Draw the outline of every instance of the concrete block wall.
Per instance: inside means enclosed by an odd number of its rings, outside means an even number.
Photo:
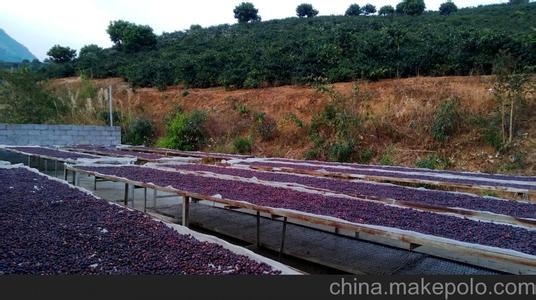
[[[84,144],[107,145],[117,145],[121,143],[121,132],[120,127],[75,125],[56,125],[34,124],[4,124],[0,123],[0,145],[57,145],[61,146],[68,145]]]

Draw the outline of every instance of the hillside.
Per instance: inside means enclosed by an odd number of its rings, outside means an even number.
[[[487,144],[483,135],[489,116],[493,115],[495,104],[489,89],[493,84],[493,76],[472,76],[468,77],[423,77],[357,83],[364,98],[357,104],[358,112],[362,117],[362,131],[358,148],[372,150],[373,155],[370,162],[379,163],[388,156],[394,164],[412,166],[432,153],[451,161],[447,168],[478,171],[535,174],[536,162],[536,128],[530,125],[536,123],[536,115],[530,113],[521,120],[518,140],[515,151],[501,154]],[[177,86],[161,91],[151,88],[132,89],[127,83],[117,78],[92,81],[91,85],[98,91],[91,105],[83,99],[74,100],[89,86],[78,78],[66,78],[53,81],[56,91],[68,101],[81,101],[80,107],[94,110],[100,101],[105,110],[105,87],[113,85],[116,109],[130,118],[143,116],[156,124],[158,137],[165,133],[165,123],[178,107],[186,111],[201,110],[208,112],[208,126],[211,140],[205,150],[233,152],[233,140],[238,136],[249,136],[252,122],[248,114],[263,112],[277,123],[277,136],[271,141],[255,140],[252,151],[254,155],[302,158],[313,146],[309,133],[312,118],[320,114],[330,100],[328,96],[311,87],[303,86],[290,86],[228,91],[223,88],[187,89]],[[458,99],[463,116],[456,132],[446,143],[439,143],[432,138],[431,125],[438,107],[444,99]],[[349,83],[335,83],[334,88],[344,94],[351,94],[356,85]],[[89,122],[87,110],[82,110],[80,122]],[[296,126],[296,119],[303,123],[302,127]],[[516,162],[517,157],[523,157],[523,162]],[[535,111],[531,105],[526,111]],[[104,122],[93,119],[96,123]]]
[[[119,76],[138,87],[158,87],[163,90],[167,86],[179,84],[192,87],[205,87],[224,86],[230,88],[250,88],[319,82],[343,82],[364,79],[371,80],[417,76],[438,76],[491,74],[496,57],[508,52],[525,67],[536,67],[536,33],[530,24],[536,24],[536,2],[526,5],[494,5],[462,9],[445,17],[436,12],[427,12],[420,16],[321,16],[310,18],[291,18],[233,25],[226,24],[205,28],[193,26],[188,30],[152,36],[149,27],[126,23],[134,32],[140,31],[139,36],[127,46],[117,42],[115,47],[107,49],[91,46],[83,49],[74,67],[67,63],[63,71],[57,65],[49,70],[61,76],[77,70],[91,77],[100,78]],[[131,38],[126,32],[122,39],[128,42]],[[119,33],[117,39],[122,40]]]
[[[9,62],[16,63],[24,61],[22,60],[27,60],[31,61],[36,58],[26,47],[15,40],[11,37],[2,29],[0,29],[0,62]]]

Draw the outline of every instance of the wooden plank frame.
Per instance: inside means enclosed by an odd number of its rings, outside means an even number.
[[[352,231],[358,233],[360,237],[364,234],[381,239],[391,240],[405,244],[405,249],[411,249],[415,251],[457,261],[513,274],[536,274],[536,256],[531,255],[511,250],[481,245],[465,243],[449,239],[443,238],[401,230],[350,222],[339,219],[282,209],[261,206],[246,202],[198,194],[169,187],[164,187],[149,183],[134,181],[124,178],[76,168],[76,166],[67,165],[66,168],[74,172],[84,173],[118,182],[139,186],[170,193],[174,193],[184,198],[189,197],[235,207],[239,207],[258,212],[295,220],[307,223]],[[430,248],[439,250],[430,252]],[[440,255],[432,253],[441,253]]]

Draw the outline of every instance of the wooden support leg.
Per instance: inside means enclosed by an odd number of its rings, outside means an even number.
[[[145,186],[144,191],[144,212],[148,211],[147,210],[147,189]]]
[[[284,217],[283,221],[282,234],[280,249],[279,254],[279,259],[281,259],[282,254],[284,250],[285,239],[286,233],[287,221],[287,217]]]
[[[129,187],[128,183],[125,183],[124,190],[124,205],[127,206],[128,204],[128,197],[129,191],[128,193]]]
[[[135,187],[136,187],[135,185],[131,185],[130,187],[130,191],[131,195],[130,195],[132,203],[132,208],[134,208],[135,194]]]
[[[186,227],[190,226],[189,225],[189,207],[190,197],[188,197],[184,196],[183,198],[182,196],[183,201],[182,206],[182,225]]]
[[[260,246],[260,212],[257,212],[256,221],[256,245],[258,249]]]

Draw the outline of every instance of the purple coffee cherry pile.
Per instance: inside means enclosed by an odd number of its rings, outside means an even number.
[[[286,168],[298,170],[319,171],[324,171],[336,173],[341,173],[353,175],[376,176],[395,178],[413,179],[434,181],[450,183],[469,184],[504,187],[509,187],[513,188],[535,190],[536,186],[512,182],[501,182],[476,180],[472,180],[464,178],[459,178],[451,177],[447,178],[416,174],[409,174],[401,172],[389,172],[380,170],[360,169],[356,168],[348,169],[342,169],[332,165],[323,165],[317,164],[316,166],[300,165],[291,162],[275,161],[256,161],[254,162],[242,162],[241,164],[253,166],[276,168]],[[530,177],[525,181],[533,181]],[[415,169],[412,171],[421,171]]]
[[[181,164],[179,165],[165,165],[165,167],[175,168],[179,170],[212,172],[213,173],[237,176],[247,178],[256,178],[260,180],[277,182],[294,183],[327,190],[352,196],[361,197],[368,197],[387,198],[415,203],[435,206],[440,207],[455,207],[480,211],[487,211],[499,214],[508,215],[516,217],[536,218],[536,204],[525,203],[514,201],[507,201],[481,197],[474,195],[455,193],[437,190],[427,190],[404,187],[395,185],[377,184],[365,181],[357,182],[327,178],[323,177],[303,176],[287,173],[279,173],[220,166],[197,164]]]
[[[294,210],[322,216],[330,216],[356,223],[384,226],[417,232],[460,241],[514,250],[534,255],[536,254],[536,232],[513,226],[483,222],[411,209],[388,206],[383,204],[331,196],[326,196],[259,184],[217,178],[213,178],[136,166],[122,166],[120,167],[81,167],[81,169],[147,183],[153,183],[160,186],[171,186],[180,190],[209,196],[220,195],[227,199],[243,201],[261,206]]]
[[[28,154],[39,155],[47,156],[59,159],[74,159],[72,160],[81,159],[94,159],[99,157],[93,155],[85,154],[74,152],[62,151],[50,148],[42,147],[9,147],[7,148],[23,152]]]
[[[281,273],[266,264],[255,261],[243,255],[236,254],[215,243],[202,242],[189,235],[180,234],[163,223],[154,220],[142,213],[111,204],[60,182],[54,181],[23,168],[0,169],[0,274],[209,274],[276,274]]]

